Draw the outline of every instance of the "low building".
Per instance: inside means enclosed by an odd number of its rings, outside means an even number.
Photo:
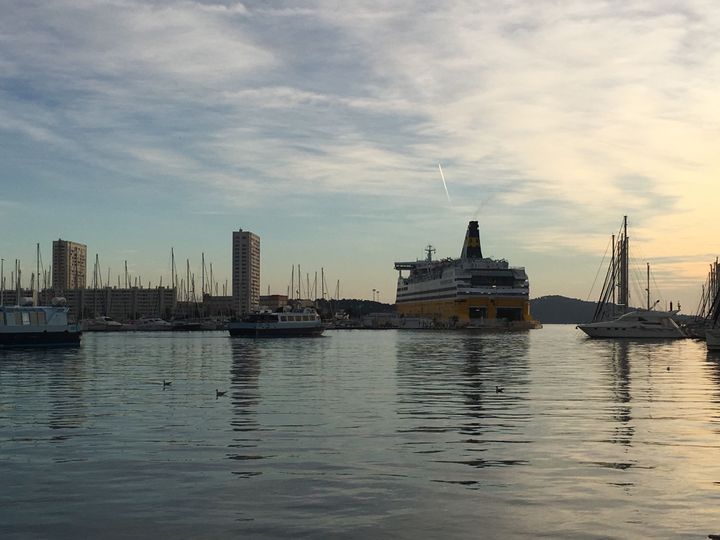
[[[235,302],[234,304],[233,296],[213,296],[206,293],[203,297],[203,302],[200,304],[203,315],[207,317],[232,317],[236,315]]]
[[[276,295],[264,295],[260,296],[260,307],[263,308],[273,310],[273,311],[288,305],[288,295]]]

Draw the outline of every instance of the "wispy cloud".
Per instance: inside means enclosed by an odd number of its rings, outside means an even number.
[[[479,215],[495,232],[525,250],[550,253],[561,247],[581,254],[593,252],[624,213],[634,216],[637,232],[658,255],[701,253],[713,248],[708,238],[677,235],[679,215],[686,227],[700,228],[714,217],[715,174],[720,165],[715,142],[720,121],[720,44],[715,38],[720,12],[712,2],[657,3],[605,1],[589,2],[398,2],[310,3],[205,1],[59,0],[5,3],[0,21],[0,142],[5,141],[17,169],[36,179],[66,174],[82,194],[90,182],[111,193],[157,195],[184,211],[205,214],[272,207],[287,215],[298,213],[297,198],[325,197],[333,205],[346,195],[355,201],[354,215],[405,216],[449,234],[458,221]],[[442,162],[454,203],[448,206],[435,167]]]

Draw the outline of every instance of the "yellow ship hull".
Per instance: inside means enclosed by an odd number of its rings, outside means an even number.
[[[470,324],[481,320],[494,321],[500,319],[506,319],[506,314],[512,314],[511,319],[518,321],[534,322],[530,314],[530,304],[528,299],[524,298],[502,297],[469,297],[471,298],[428,300],[403,302],[396,304],[396,310],[401,316],[430,318],[440,320],[455,321],[459,323]]]

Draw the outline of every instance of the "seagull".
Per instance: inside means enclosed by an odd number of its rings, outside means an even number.
[[[163,380],[163,387],[166,387],[171,385],[173,383],[170,381]]]
[[[496,393],[500,393],[504,391],[504,388],[501,387],[497,385],[495,386],[496,392]]]
[[[670,371],[670,367],[668,365],[667,370],[668,371]]]
[[[216,390],[216,399],[220,397],[225,395],[228,392],[226,391],[219,391],[217,388]]]

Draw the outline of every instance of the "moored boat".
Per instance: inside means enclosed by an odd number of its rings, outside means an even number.
[[[652,305],[650,299],[650,268],[647,264],[647,309],[630,309],[629,278],[630,271],[629,242],[627,231],[627,217],[625,215],[617,242],[612,237],[613,253],[608,268],[604,286],[597,303],[593,319],[590,323],[582,324],[576,326],[591,338],[669,339],[681,339],[689,336],[678,324],[675,319],[679,310],[663,311],[653,310],[659,301]]]
[[[166,321],[161,318],[153,317],[147,318],[141,318],[136,321],[134,325],[134,329],[138,331],[168,331],[173,330],[173,326],[171,322]]]
[[[317,313],[314,309],[306,308],[302,310],[259,311],[250,314],[239,321],[232,321],[227,324],[227,328],[231,336],[258,337],[299,337],[320,336],[324,331],[325,327]]]
[[[70,323],[68,319],[69,308],[65,307],[63,300],[55,299],[52,306],[0,306],[0,347],[62,346],[79,344],[82,332],[78,324]]]
[[[129,329],[121,323],[108,316],[99,316],[92,319],[83,320],[81,324],[83,331],[90,332],[106,332],[126,330]]]
[[[578,328],[592,338],[619,338],[642,339],[681,339],[688,336],[673,318],[678,311],[669,312],[646,310],[630,311],[616,319],[579,325]]]

